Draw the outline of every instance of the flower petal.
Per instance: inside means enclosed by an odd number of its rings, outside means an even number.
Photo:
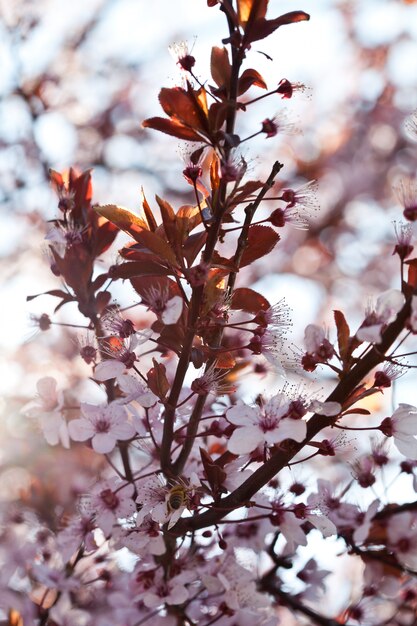
[[[94,378],[100,382],[108,380],[115,378],[120,375],[124,372],[126,368],[124,364],[119,361],[115,359],[107,359],[98,363],[94,371]]]
[[[136,431],[131,423],[126,422],[119,424],[115,425],[111,430],[112,435],[113,435],[119,440],[124,440],[132,438],[136,433]]]
[[[179,296],[175,296],[166,302],[164,311],[162,312],[161,319],[164,324],[168,325],[175,324],[181,316],[183,308],[183,299]]]
[[[72,440],[77,441],[85,441],[90,438],[94,435],[95,431],[94,427],[90,421],[84,418],[81,418],[70,421],[68,425],[68,431],[70,436]]]
[[[95,451],[102,454],[106,454],[111,452],[114,448],[116,443],[116,438],[112,434],[108,433],[97,433],[92,439],[92,446]]]
[[[249,453],[256,449],[263,440],[263,435],[259,428],[255,426],[243,426],[245,427],[238,428],[233,432],[227,445],[228,448],[231,453],[239,455]]]

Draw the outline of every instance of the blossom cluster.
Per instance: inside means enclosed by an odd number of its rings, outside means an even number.
[[[334,328],[307,322],[302,349],[288,341],[292,313],[283,298],[274,305],[252,288],[241,286],[239,271],[270,253],[280,241],[283,227],[306,228],[317,207],[316,180],[291,186],[276,181],[283,165],[276,161],[267,180],[249,180],[239,145],[262,131],[269,140],[284,130],[278,114],[262,122],[262,130],[242,140],[237,119],[264,97],[291,99],[303,87],[284,78],[263,96],[251,99],[245,94],[252,88],[268,89],[257,70],[242,67],[254,44],[279,28],[310,19],[304,11],[293,11],[274,19],[266,18],[268,1],[242,0],[227,2],[208,1],[227,15],[230,49],[214,46],[211,59],[212,87],[196,74],[197,60],[183,44],[172,48],[184,77],[182,87],[162,88],[159,100],[166,116],[149,118],[143,125],[196,145],[183,174],[194,193],[194,203],[175,207],[157,195],[154,209],[144,196],[140,215],[114,204],[93,205],[90,172],[50,173],[60,212],[46,233],[51,270],[65,287],[47,293],[60,299],[59,308],[73,302],[86,321],[78,352],[89,382],[75,391],[50,374],[37,381],[37,396],[22,407],[23,415],[50,447],[55,485],[34,481],[20,503],[3,509],[0,532],[0,609],[7,624],[43,626],[177,625],[270,626],[286,623],[290,610],[301,625],[305,616],[317,624],[379,624],[412,626],[417,605],[417,407],[403,402],[388,410],[377,399],[414,366],[403,360],[403,345],[417,335],[417,284],[410,227],[400,225],[394,250],[400,260],[400,289],[388,289],[367,306],[354,333],[342,311],[334,310]],[[337,568],[323,564],[318,546],[336,546],[360,582],[325,606]],[[115,281],[128,281],[138,298],[121,309],[110,290]],[[120,261],[104,269],[103,258],[121,230],[132,238],[119,251]],[[273,389],[253,391],[247,381],[271,374]],[[256,211],[266,199],[279,204],[266,219],[255,221]],[[39,329],[47,333],[57,321],[45,314],[38,319]],[[406,484],[412,501],[399,501],[395,485]],[[326,394],[310,373],[326,372]],[[65,461],[53,461],[57,449]]]

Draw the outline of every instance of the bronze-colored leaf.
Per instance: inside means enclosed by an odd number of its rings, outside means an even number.
[[[231,73],[231,67],[228,55],[228,51],[225,47],[221,48],[216,46],[212,48],[211,55],[211,74],[213,79],[217,86],[221,88],[229,85]]]
[[[153,358],[153,367],[148,371],[147,376],[148,385],[152,392],[156,395],[162,400],[163,400],[169,391],[170,387],[168,380],[166,376],[166,369],[164,365],[159,363]]]
[[[349,356],[349,347],[350,329],[342,312],[334,309],[334,317],[337,331],[339,354],[344,364],[346,360]]]
[[[239,96],[245,93],[250,87],[255,86],[259,87],[263,89],[267,89],[267,86],[262,76],[255,69],[249,68],[242,73],[239,79],[238,84],[238,94]]]
[[[264,38],[268,36],[281,26],[304,21],[308,21],[311,17],[303,11],[293,11],[271,20],[267,20],[264,18],[257,19],[255,23],[251,25],[250,32],[247,33],[246,42],[247,44]]]
[[[152,212],[151,208],[147,200],[142,186],[141,190],[142,202],[142,207],[150,230],[154,232],[157,228],[157,224]]]
[[[237,288],[233,293],[231,304],[231,309],[238,310],[243,310],[243,311],[256,314],[260,311],[264,311],[270,308],[270,304],[266,298],[252,289],[248,288]]]
[[[249,19],[253,20],[265,17],[268,6],[268,0],[237,0],[238,12],[238,16],[240,25],[243,25],[247,23]]]
[[[207,113],[208,111],[205,90],[202,88],[195,93],[191,88],[187,90],[177,87],[175,88],[162,88],[159,94],[159,100],[162,107],[166,114],[171,118],[178,121],[187,127],[199,131],[208,132]]]
[[[246,247],[241,258],[240,267],[244,267],[249,264],[267,254],[273,249],[280,239],[280,237],[273,228],[267,226],[255,225],[249,228],[248,238]]]
[[[127,232],[135,238],[135,235],[145,230],[148,230],[148,225],[146,221],[123,207],[111,204],[106,205],[97,205],[93,208],[97,213],[116,225],[118,229]]]
[[[161,276],[166,275],[170,272],[167,268],[151,260],[144,261],[131,261],[126,263],[122,263],[113,267],[111,274],[112,279],[126,279],[139,276]]]
[[[169,119],[158,117],[152,117],[142,122],[142,126],[146,128],[151,128],[172,136],[189,141],[195,141],[202,142],[207,140],[204,137],[200,136],[197,132],[187,126],[184,126],[179,120],[173,119]]]

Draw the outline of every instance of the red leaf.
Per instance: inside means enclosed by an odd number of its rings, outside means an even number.
[[[183,247],[183,251],[184,257],[189,267],[191,266],[204,245],[206,241],[207,237],[207,231],[196,233],[189,236],[185,242]]]
[[[91,287],[93,291],[96,291],[101,288],[109,277],[107,273],[102,273],[104,274],[101,274],[92,282]]]
[[[109,303],[111,299],[112,295],[110,292],[106,291],[101,291],[99,292],[98,292],[95,299],[96,301],[96,311],[98,314],[102,314],[102,313]]]
[[[148,223],[149,228],[153,233],[157,228],[157,224],[152,212],[152,211],[148,203],[144,193],[143,186],[141,189],[142,201],[142,205],[145,216]]]
[[[192,129],[183,125],[180,121],[172,119],[167,119],[160,117],[151,117],[141,123],[144,128],[150,128],[178,138],[190,141],[195,141],[202,142],[207,140]]]
[[[30,301],[43,295],[49,295],[62,298],[67,298],[69,294],[66,292],[62,290],[57,289],[53,289],[48,291],[33,295],[28,296],[26,297],[26,301]]]
[[[162,107],[166,114],[174,120],[177,120],[187,127],[199,131],[208,132],[207,105],[205,98],[205,92],[202,88],[195,93],[191,88],[187,91],[179,87],[173,88],[162,88],[159,94],[159,100]]]
[[[87,170],[80,175],[78,175],[73,168],[70,168],[69,173],[69,190],[74,193],[74,199],[75,207],[72,212],[72,216],[81,221],[81,217],[83,213],[90,206],[92,195],[91,170]]]
[[[152,392],[160,398],[161,400],[164,399],[170,388],[170,386],[166,376],[166,369],[164,365],[160,363],[153,359],[154,366],[148,371],[147,376],[148,385]]]
[[[229,59],[227,50],[225,47],[221,48],[216,46],[212,48],[211,55],[211,74],[214,81],[219,88],[224,87],[229,85],[230,78],[231,74],[231,67]]]
[[[65,185],[64,180],[62,174],[52,169],[49,169],[49,174],[51,183],[55,190],[55,191],[59,193]]]
[[[135,240],[160,258],[162,262],[164,261],[173,266],[177,266],[176,257],[170,245],[161,237],[155,233],[150,231],[142,231],[134,236]]]
[[[150,276],[167,275],[169,271],[161,265],[149,260],[144,261],[133,261],[114,266],[111,272],[111,278],[116,279],[125,279],[134,277],[147,275]]]
[[[200,448],[200,453],[206,477],[209,484],[212,490],[215,494],[219,493],[220,488],[227,476],[226,472],[214,462],[208,452],[202,448]]]
[[[240,267],[243,267],[250,264],[254,261],[269,253],[273,249],[280,239],[280,237],[273,228],[267,226],[255,225],[249,228],[247,244],[242,256]]]
[[[267,20],[264,18],[258,19],[252,26],[246,35],[246,42],[249,43],[262,39],[268,36],[281,26],[285,25],[309,20],[311,16],[303,11],[292,11],[272,20]]]
[[[346,360],[350,355],[349,352],[349,347],[350,329],[342,312],[334,309],[334,317],[337,330],[339,353],[344,364]]]
[[[238,310],[242,310],[247,312],[257,314],[260,310],[264,311],[270,308],[270,303],[259,293],[249,288],[237,288],[233,293],[231,305],[231,309]]]
[[[156,199],[160,209],[165,235],[174,253],[179,264],[182,265],[183,258],[181,252],[182,234],[178,228],[177,229],[176,217],[175,213],[171,205],[165,200],[156,195]]]
[[[246,69],[242,74],[239,79],[238,84],[238,94],[239,96],[245,93],[251,86],[255,86],[259,87],[263,89],[267,89],[267,86],[262,76],[254,69]]]
[[[268,0],[237,0],[238,10],[239,24],[244,25],[250,18],[252,22],[252,20],[265,17],[268,5]]]
[[[116,226],[120,230],[124,231],[136,238],[136,235],[144,230],[148,230],[148,226],[147,222],[138,216],[126,209],[112,204],[106,205],[97,205],[93,208],[98,214],[104,217]]]
[[[99,225],[96,231],[95,230],[94,243],[92,253],[94,257],[98,257],[102,254],[108,249],[115,239],[119,231],[115,225],[109,221],[105,221],[103,224]]]
[[[242,186],[237,188],[234,195],[229,199],[228,204],[229,207],[234,207],[239,203],[244,201],[258,190],[263,187],[264,183],[261,181],[248,181]]]
[[[417,287],[417,259],[412,259],[405,262],[409,267],[408,272],[408,279],[407,281],[409,285],[413,287]]]
[[[209,123],[211,131],[215,132],[221,129],[225,121],[229,110],[229,106],[228,102],[215,102],[211,104],[209,111]]]

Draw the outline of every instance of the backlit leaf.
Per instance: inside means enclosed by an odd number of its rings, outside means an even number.
[[[248,288],[238,288],[234,290],[231,303],[231,309],[238,310],[242,310],[247,312],[257,314],[260,310],[264,311],[270,308],[270,304],[266,298],[252,289]]]
[[[95,211],[117,226],[120,229],[134,236],[144,230],[148,230],[148,225],[146,221],[123,207],[111,204],[106,205],[98,205],[94,207]]]
[[[241,258],[240,267],[244,267],[249,264],[267,254],[273,249],[280,239],[280,237],[273,228],[267,226],[255,225],[249,228],[248,238],[246,247]]]
[[[221,48],[216,46],[212,48],[211,57],[211,74],[214,81],[218,87],[223,87],[228,85],[230,80],[231,72],[231,66],[229,61],[228,52],[225,47]]]
[[[267,86],[263,78],[255,69],[249,68],[244,71],[240,77],[238,83],[238,95],[244,94],[250,87],[255,86],[259,87],[263,89],[267,89]]]
[[[162,118],[163,117],[152,117],[142,122],[142,126],[146,128],[150,128],[178,138],[190,141],[197,141],[201,142],[206,140],[191,128],[183,125],[179,120]]]

